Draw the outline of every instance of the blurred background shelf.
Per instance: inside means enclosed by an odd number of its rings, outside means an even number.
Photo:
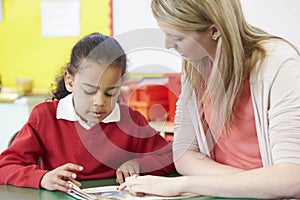
[[[41,102],[47,101],[51,97],[47,94],[35,94],[33,93],[29,95],[25,95],[16,93],[0,93],[0,107],[0,125],[1,129],[0,130],[0,153],[7,148],[7,145],[12,135],[19,131],[26,122],[33,107]]]
[[[151,121],[150,120],[149,125],[153,128],[169,142],[173,142],[174,127],[174,123],[171,121]]]

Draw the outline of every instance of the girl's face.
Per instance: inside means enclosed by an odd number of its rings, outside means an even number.
[[[190,61],[197,61],[204,57],[209,56],[213,59],[215,57],[216,45],[216,41],[212,40],[212,28],[205,32],[189,31],[181,30],[162,21],[157,21],[158,26],[165,32],[165,44],[166,48],[173,48],[181,55],[183,59]]]
[[[104,119],[111,113],[114,108],[119,96],[120,91],[122,74],[121,69],[113,64],[107,67],[103,66],[99,66],[99,63],[94,62],[90,62],[85,60],[82,64],[79,71],[73,78],[72,93],[73,91],[73,102],[76,113],[81,117],[81,119],[87,122],[99,123]]]

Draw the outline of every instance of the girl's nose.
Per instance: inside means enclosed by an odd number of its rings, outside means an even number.
[[[97,106],[105,106],[106,104],[106,102],[105,95],[98,91],[94,96],[94,105]]]

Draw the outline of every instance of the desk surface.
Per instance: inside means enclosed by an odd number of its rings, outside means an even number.
[[[64,193],[60,192],[50,191],[44,190],[40,190],[29,188],[25,188],[17,187],[9,185],[0,185],[0,199],[3,200],[74,200],[74,198]],[[101,179],[103,180],[84,181],[80,182],[82,183],[82,188],[110,185],[114,185],[116,184],[115,179]]]
[[[33,189],[29,188],[24,188],[7,185],[0,185],[0,199],[3,200],[74,200],[74,198],[64,193],[60,192]],[[86,188],[93,187],[111,185],[116,185],[115,179],[101,179],[103,180],[82,181],[82,188]],[[193,198],[187,198],[190,199],[195,200],[199,199],[203,199],[203,197],[195,197]],[[210,200],[217,199],[223,199],[221,198],[209,198]],[[226,198],[227,200],[230,198]]]

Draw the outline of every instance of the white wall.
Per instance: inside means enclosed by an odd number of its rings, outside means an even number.
[[[150,28],[157,27],[155,23],[155,21],[152,15],[150,7],[151,0],[112,0],[113,2],[113,24],[114,34],[117,35],[124,32],[142,28]]]
[[[300,1],[298,0],[241,0],[245,16],[248,22],[258,27],[263,29],[268,32],[282,37],[292,42],[300,49]]]
[[[181,60],[179,55],[175,52],[164,49],[164,37],[161,31],[157,29],[157,26],[151,12],[150,5],[151,0],[113,0],[113,21],[114,35],[125,48],[130,61],[129,64],[129,71],[153,72],[168,71],[181,71]],[[300,0],[241,0],[245,16],[249,23],[263,29],[268,32],[285,38],[297,45],[300,49]],[[149,42],[145,45],[142,40]],[[133,45],[130,43],[137,43],[137,45]]]
[[[164,46],[164,35],[162,31],[158,29],[156,22],[151,13],[150,4],[151,0],[113,0],[113,22],[114,36],[121,44],[124,48],[129,58],[129,72],[151,73],[172,72],[181,72],[181,57],[173,50],[167,50]]]

